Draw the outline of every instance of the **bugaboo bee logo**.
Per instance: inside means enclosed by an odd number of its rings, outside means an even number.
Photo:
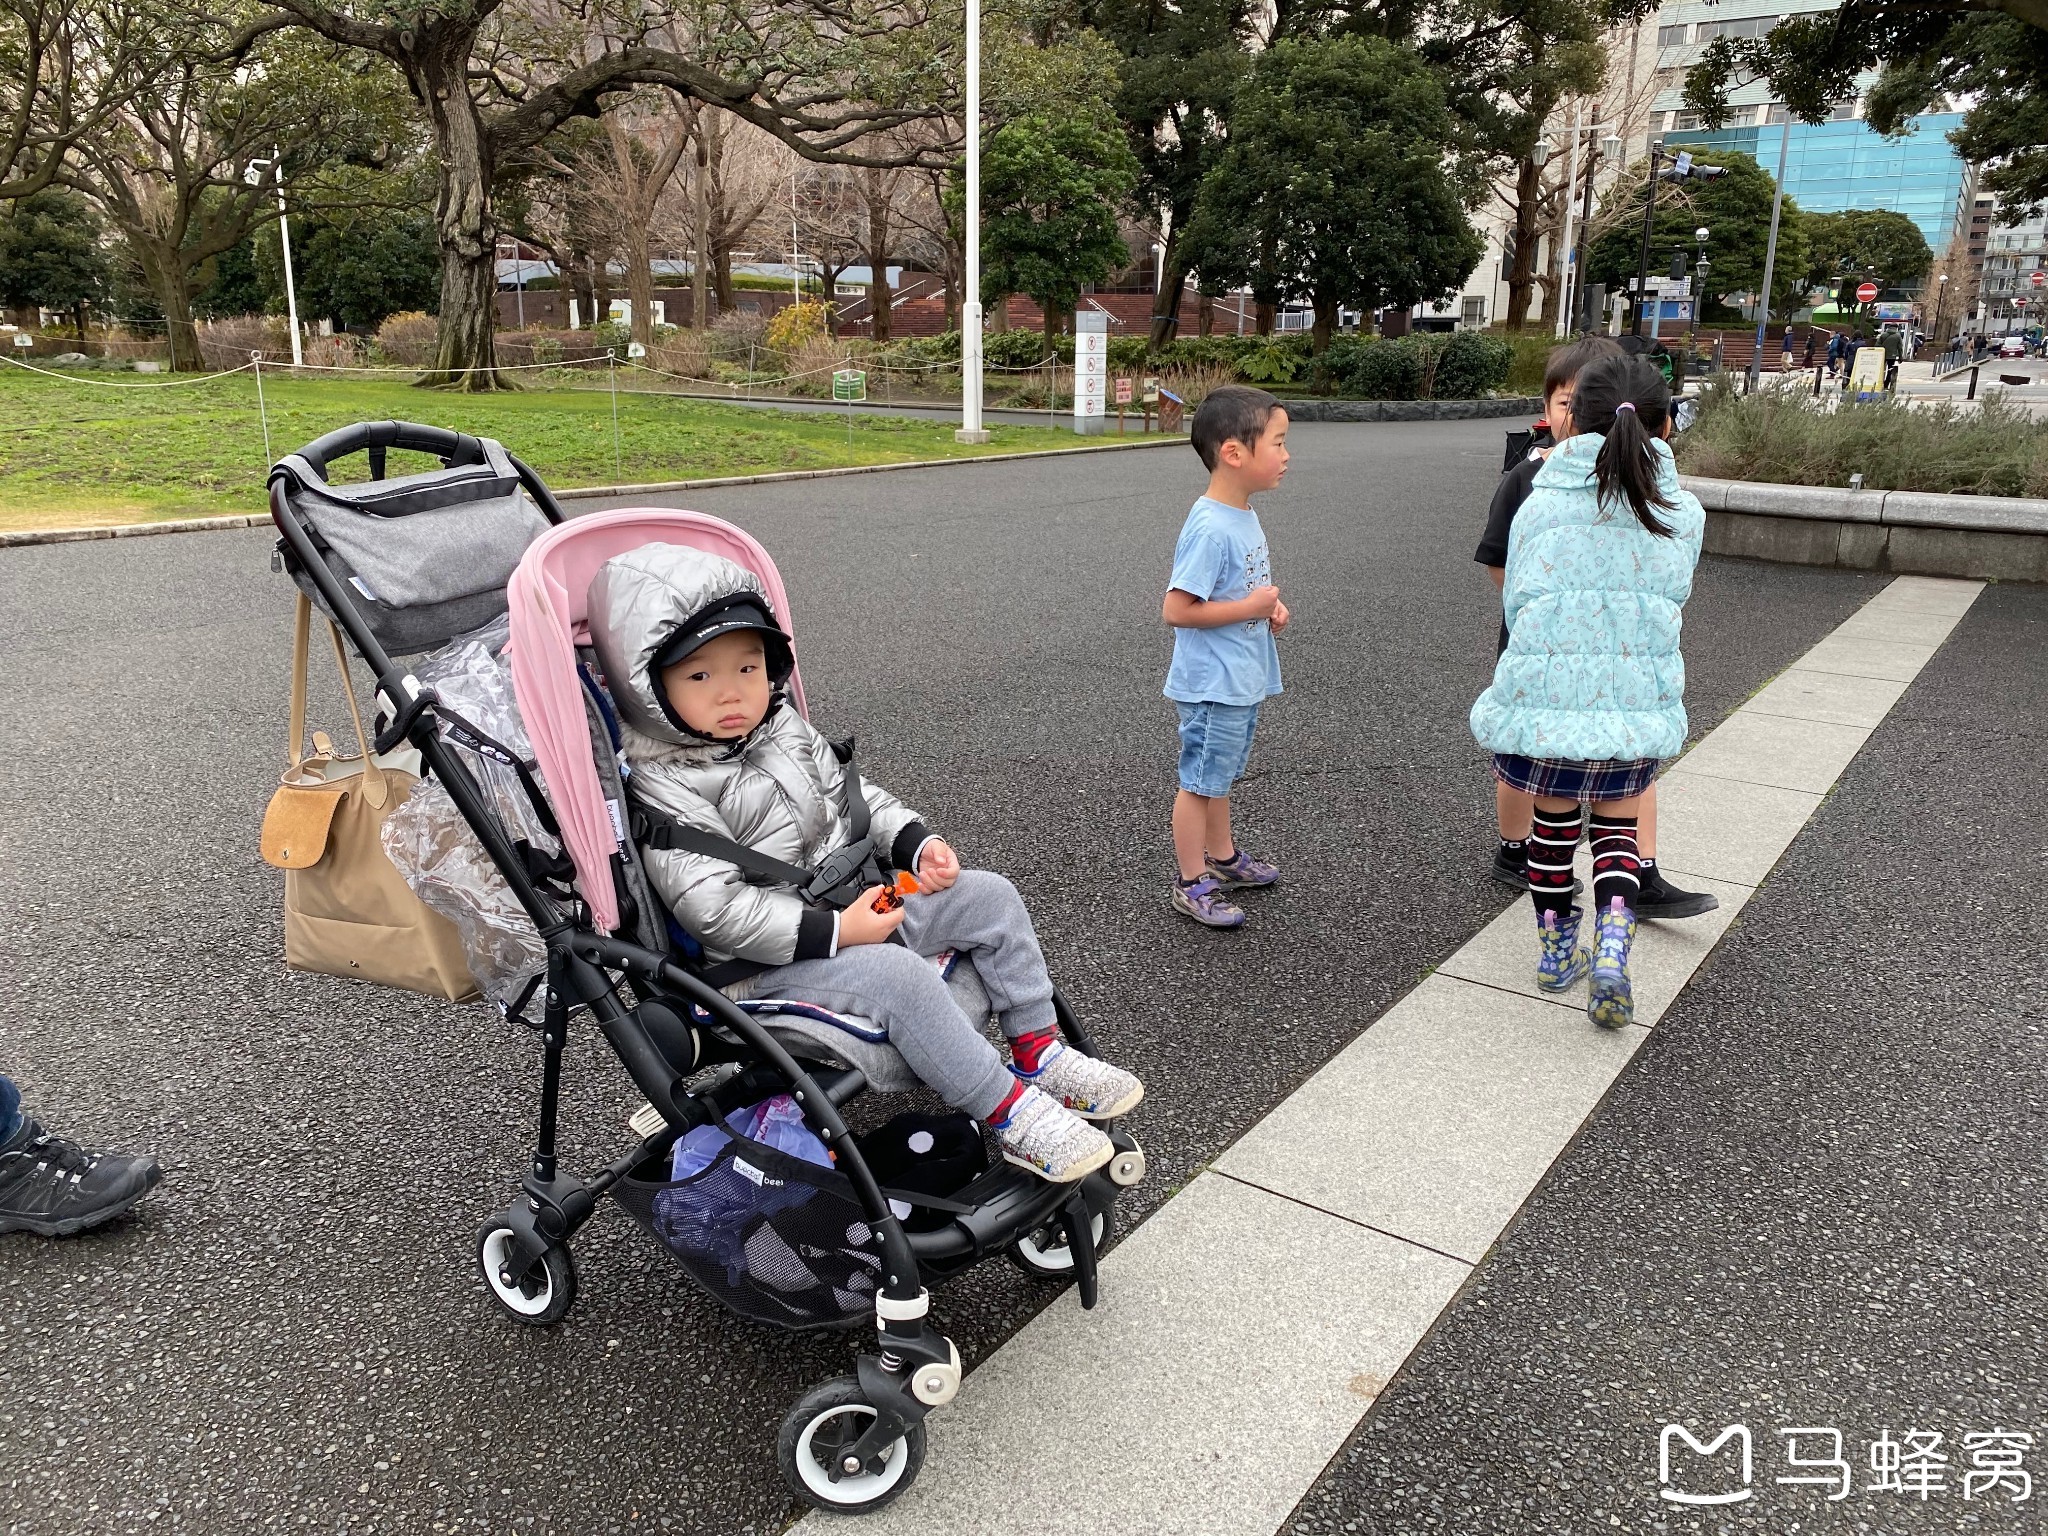
[[[1752,1497],[1753,1449],[1750,1433],[1744,1424],[1727,1425],[1710,1441],[1703,1443],[1683,1425],[1668,1422],[1661,1429],[1659,1454],[1659,1497],[1667,1502],[1691,1506],[1735,1504]],[[1672,1487],[1672,1448],[1676,1439],[1701,1458],[1711,1458],[1733,1439],[1740,1445],[1740,1488],[1714,1493],[1696,1493]]]

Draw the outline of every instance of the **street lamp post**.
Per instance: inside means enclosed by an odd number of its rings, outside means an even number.
[[[1761,294],[1759,298],[1755,344],[1747,376],[1747,389],[1752,392],[1758,386],[1770,315],[1770,303],[1779,233],[1791,122],[1789,105],[1781,129],[1781,139]]]
[[[1660,180],[1684,181],[1689,179],[1710,180],[1726,174],[1726,167],[1694,165],[1690,151],[1679,151],[1671,168],[1661,169],[1659,163],[1664,155],[1664,145],[1661,140],[1652,143],[1646,187],[1646,205],[1640,245],[1636,303],[1631,325],[1631,334],[1641,335],[1641,314],[1644,301],[1648,298],[1649,276],[1649,260],[1657,186]],[[1661,297],[1656,312],[1661,313]]]
[[[1707,280],[1709,269],[1706,247],[1710,232],[1706,226],[1695,228],[1695,238],[1699,253],[1696,262],[1697,286],[1692,305],[1689,344],[1696,342],[1701,312],[1707,293]]]
[[[289,241],[289,233],[282,177],[281,153],[274,146],[272,158],[251,160],[244,170],[244,183],[252,187],[260,186],[265,170],[274,176],[280,223],[280,232],[287,297],[293,367],[303,366],[302,345],[295,294],[295,285]]]
[[[969,444],[987,443],[990,435],[983,424],[983,315],[980,297],[981,109],[980,0],[966,0],[966,97],[965,282],[962,309],[962,363],[963,423],[955,433],[956,441]]]
[[[1940,347],[1942,340],[1942,328],[1945,305],[1946,288],[1950,280],[1949,274],[1943,273],[1937,276],[1937,304],[1933,322],[1931,339],[1936,347]]]
[[[1583,107],[1578,110],[1571,133],[1570,163],[1565,191],[1565,221],[1561,243],[1566,254],[1563,289],[1554,326],[1554,338],[1562,340],[1576,324],[1583,263],[1576,236],[1590,225],[1595,167],[1601,158],[1613,159],[1619,154],[1622,141],[1617,133],[1599,122],[1597,103],[1593,123],[1582,123]],[[1582,212],[1575,197],[1579,172],[1580,134],[1600,134],[1596,145],[1588,145]],[[1537,139],[1531,157],[1539,171],[1554,150],[1547,133]],[[1574,230],[1574,213],[1578,214],[1579,231]]]

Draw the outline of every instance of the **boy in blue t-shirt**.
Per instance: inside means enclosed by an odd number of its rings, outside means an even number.
[[[1190,426],[1192,443],[1211,477],[1206,493],[1194,503],[1181,533],[1161,616],[1174,630],[1174,650],[1164,692],[1179,712],[1179,785],[1171,820],[1179,876],[1171,896],[1173,907],[1211,928],[1240,928],[1247,915],[1223,893],[1234,889],[1273,886],[1278,869],[1241,851],[1232,837],[1229,793],[1246,768],[1260,704],[1282,690],[1275,637],[1288,624],[1288,611],[1272,581],[1267,543],[1250,498],[1278,486],[1288,465],[1287,415],[1272,395],[1255,389],[1227,385],[1210,393]]]

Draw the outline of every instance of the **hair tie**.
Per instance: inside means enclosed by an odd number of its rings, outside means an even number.
[[[1636,412],[1636,407],[1633,402],[1623,401],[1615,407],[1617,414],[1622,411]]]

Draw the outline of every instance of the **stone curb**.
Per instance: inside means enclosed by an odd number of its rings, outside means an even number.
[[[1185,444],[1186,436],[1155,434],[1148,439],[1112,442],[1080,447],[964,457],[702,479],[556,490],[556,499],[561,502],[701,489],[809,480],[879,472],[1056,457]],[[271,524],[269,515],[241,515],[86,528],[0,532],[0,550],[5,548],[198,531],[241,529]]]
[[[1708,511],[1705,548],[1710,553],[1776,561],[1928,575],[2048,582],[2048,500],[1801,486],[1680,477]]]

